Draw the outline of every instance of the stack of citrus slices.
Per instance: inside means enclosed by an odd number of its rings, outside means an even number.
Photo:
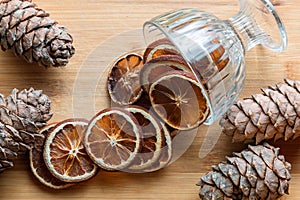
[[[83,145],[83,139],[85,134],[85,130],[88,124],[88,121],[81,119],[69,119],[58,123],[54,123],[47,126],[40,130],[40,134],[44,136],[45,138],[42,145],[37,145],[30,150],[29,156],[31,169],[36,178],[43,184],[51,188],[58,189],[66,188],[74,184],[88,180],[97,174],[99,168],[90,158],[86,152],[85,148]]]
[[[108,77],[108,89],[112,101],[120,105],[138,105],[149,111],[158,118],[162,124],[177,130],[189,130],[197,127],[205,121],[209,114],[209,108],[202,87],[189,66],[174,45],[168,39],[164,38],[154,42],[147,47],[143,55],[131,54],[130,53],[116,61],[111,70]],[[218,59],[222,56],[222,51],[216,49],[216,52],[211,53],[212,57]],[[220,68],[222,63],[218,61]]]
[[[180,53],[168,39],[161,39],[149,45],[143,55],[129,53],[119,58],[110,69],[108,77],[108,92],[113,102],[117,105],[103,110],[98,113],[90,120],[78,119],[70,119],[48,125],[39,132],[45,139],[42,145],[36,145],[30,152],[30,164],[33,173],[41,183],[49,187],[59,189],[65,188],[80,182],[86,181],[95,176],[100,169],[108,171],[121,171],[137,173],[152,172],[160,169],[169,164],[172,157],[172,139],[181,131],[194,129],[204,122],[208,116],[210,111],[201,85]],[[216,48],[216,52],[211,52],[211,58],[222,58],[222,50]],[[216,65],[221,69],[226,61],[216,61]]]
[[[119,58],[111,67],[108,77],[108,89],[110,97],[114,104],[113,108],[103,110],[90,122],[89,127],[86,132],[85,142],[88,154],[100,167],[109,170],[124,170],[132,172],[148,172],[157,170],[165,166],[170,162],[172,153],[172,138],[180,131],[190,130],[196,128],[205,121],[209,114],[209,108],[202,87],[199,82],[195,77],[189,66],[174,45],[168,39],[161,39],[149,45],[142,55],[135,53],[129,53]],[[220,58],[220,50],[215,50],[219,52],[212,52],[212,56]],[[118,109],[115,105],[119,105]]]
[[[157,118],[150,112],[142,107],[134,105],[123,107],[114,107],[105,109],[97,114],[89,123],[84,140],[84,142],[87,152],[92,160],[100,167],[106,170],[111,171],[121,170],[127,172],[139,173],[155,171],[168,164],[171,158],[171,140],[169,132]]]

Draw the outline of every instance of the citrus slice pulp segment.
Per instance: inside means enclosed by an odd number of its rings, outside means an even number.
[[[73,185],[70,183],[65,182],[58,179],[51,174],[46,165],[43,158],[43,146],[40,148],[35,148],[30,149],[29,153],[30,167],[32,172],[37,179],[44,185],[51,188],[56,189],[63,189]],[[38,132],[41,134],[46,138],[49,133],[53,130],[57,123],[53,123],[46,126]]]
[[[96,175],[98,171],[98,167],[89,157],[83,145],[83,140],[85,128],[87,127],[88,121],[81,119],[68,119],[56,125],[53,131],[50,133],[45,142],[44,149],[44,160],[50,172],[57,178],[63,181],[68,182],[79,182],[87,180]]]
[[[140,75],[140,83],[144,89],[145,91],[149,92],[149,89],[152,83],[162,74],[168,72],[168,71],[179,70],[191,72],[191,70],[188,65],[182,57],[177,55],[165,55],[153,59],[146,63],[141,70]]]
[[[128,105],[133,103],[141,96],[142,90],[139,78],[140,71],[143,66],[143,59],[139,54],[130,53],[118,59],[112,66],[108,76],[108,88],[109,94],[112,100],[117,103],[121,105]]]
[[[153,164],[157,161],[160,155],[160,151],[162,147],[163,139],[162,132],[162,128],[160,125],[160,123],[156,117],[144,108],[137,106],[130,106],[124,109],[132,113],[137,120],[141,128],[141,149],[138,153],[136,157],[128,168],[129,171],[137,173],[144,172],[151,169]]]
[[[165,55],[181,55],[180,53],[170,40],[166,39],[168,38],[164,38],[153,42],[154,43],[149,44],[145,51],[143,56],[144,62],[145,63],[146,63],[152,59],[155,58]]]
[[[98,113],[89,123],[85,136],[84,143],[88,153],[94,162],[99,166],[107,170],[119,170],[123,169],[129,165],[135,158],[141,147],[140,143],[141,141],[140,137],[141,131],[139,125],[137,121],[131,113],[123,109],[119,108],[108,108]]]
[[[201,88],[201,86],[192,74],[186,72],[180,71],[175,71],[171,72],[168,72],[164,74],[157,80],[151,85],[149,94],[151,103],[156,113],[170,126],[176,129],[183,130],[188,130],[196,127],[200,125],[207,117],[209,113],[209,108],[207,104],[207,101]]]

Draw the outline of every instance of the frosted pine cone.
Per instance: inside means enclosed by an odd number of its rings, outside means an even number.
[[[23,90],[20,92],[16,89],[13,90],[11,95],[10,95],[5,99],[3,95],[0,94],[0,172],[4,171],[4,170],[13,166],[13,161],[17,158],[18,154],[24,153],[34,146],[42,145],[44,138],[44,136],[38,133],[39,129],[46,125],[47,121],[52,117],[52,113],[50,111],[50,106],[51,102],[47,96],[43,94],[41,90],[35,90],[32,88],[28,90]]]
[[[288,162],[286,162],[283,156],[279,154],[279,148],[275,148],[265,143],[264,145],[253,146],[249,146],[249,148],[239,153],[234,153],[232,157],[228,157],[226,162],[222,162],[216,166],[213,166],[213,171],[208,173],[201,178],[197,185],[200,186],[199,195],[201,199],[206,200],[223,200],[221,199],[232,200],[260,199],[262,200],[266,199],[271,200],[276,199],[286,194],[288,194],[289,182],[291,178],[290,174],[291,166]]]
[[[58,25],[58,23],[50,18],[48,13],[40,9],[30,0],[0,0],[0,42],[2,50],[12,49],[16,56],[20,56],[30,63],[35,62],[42,66],[48,67],[49,66],[65,66],[73,55],[75,51],[72,45],[73,40],[70,34],[67,33],[66,28]]]
[[[277,140],[281,138],[285,140],[294,139],[300,136],[300,82],[286,79],[284,84],[278,84],[274,87],[270,87],[267,89],[262,89],[263,94],[254,94],[249,98],[236,102],[227,112],[220,121],[224,133],[233,137],[233,142],[246,142],[255,140],[256,144],[257,144],[264,140],[272,139]]]

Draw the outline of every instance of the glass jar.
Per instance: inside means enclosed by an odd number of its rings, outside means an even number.
[[[204,123],[208,125],[211,124],[224,114],[238,97],[243,89],[245,78],[245,53],[256,45],[261,44],[273,51],[280,52],[286,48],[287,44],[287,35],[283,24],[271,3],[267,0],[240,0],[240,10],[238,14],[227,20],[221,20],[214,15],[197,9],[183,9],[172,11],[154,18],[144,24],[144,37],[147,44],[160,39],[165,38],[169,39],[185,59],[201,86],[210,109],[210,114]]]

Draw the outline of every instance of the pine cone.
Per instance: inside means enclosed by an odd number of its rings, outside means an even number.
[[[50,18],[48,13],[40,9],[30,0],[0,0],[0,42],[3,52],[8,49],[12,49],[16,56],[20,56],[30,63],[35,62],[42,66],[48,67],[49,66],[64,66],[68,63],[68,59],[72,57],[75,51],[72,45],[73,40],[70,34],[67,33],[66,28],[58,25],[58,23]]]
[[[275,148],[265,143],[266,144],[255,146],[251,146],[239,153],[234,153],[232,157],[227,157],[227,162],[222,162],[216,166],[213,166],[213,171],[208,173],[201,178],[197,185],[200,186],[199,195],[202,200],[219,200],[224,199],[228,200],[230,199],[234,200],[249,199],[255,200],[256,199],[266,199],[271,200],[276,199],[286,194],[288,194],[289,182],[291,178],[290,174],[291,166],[288,162],[286,162],[283,156],[279,154],[279,148]]]
[[[264,140],[272,139],[277,140],[281,138],[285,140],[294,139],[300,136],[300,81],[294,81],[286,79],[284,84],[278,84],[274,87],[270,87],[267,89],[262,89],[263,94],[254,94],[249,98],[236,102],[227,112],[220,121],[220,126],[221,124],[224,133],[233,137],[233,142],[249,142],[255,140],[257,144]]]
[[[4,95],[0,94],[0,172],[4,171],[4,170],[13,166],[13,162],[19,154],[24,153],[34,146],[39,146],[43,144],[44,136],[38,133],[39,129],[46,125],[47,121],[52,117],[52,113],[50,113],[50,106],[51,102],[47,96],[43,94],[41,90],[34,90],[32,87],[28,90],[24,90],[20,92],[16,89],[13,90],[11,95],[9,95],[5,100]]]

